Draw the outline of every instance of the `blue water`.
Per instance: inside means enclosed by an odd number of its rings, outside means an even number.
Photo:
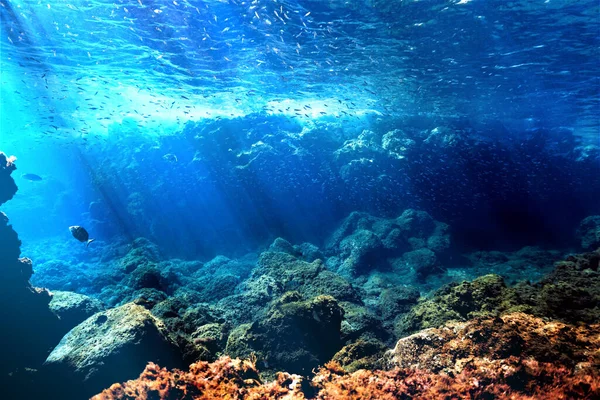
[[[519,248],[525,245],[570,246],[580,219],[598,212],[600,119],[599,7],[597,1],[257,1],[72,1],[2,1],[0,150],[18,157],[17,196],[3,207],[27,248],[48,240],[75,245],[67,226],[84,225],[99,243],[147,237],[172,257],[209,259],[218,253],[234,256],[261,250],[277,237],[322,244],[344,217],[356,210],[382,217],[396,216],[407,208],[421,209],[452,227],[457,249]],[[32,182],[20,177],[27,172],[40,175],[44,180]]]
[[[554,263],[567,255],[596,250],[600,242],[600,5],[597,0],[135,0],[93,0],[23,1],[0,0],[0,151],[12,156],[0,170],[2,185],[14,178],[19,192],[0,207],[10,220],[10,229],[0,213],[0,269],[5,269],[0,342],[10,351],[0,357],[0,381],[9,380],[7,398],[88,398],[113,384],[137,377],[149,360],[169,368],[226,355],[255,358],[268,380],[278,370],[308,375],[342,349],[342,358],[363,357],[373,369],[400,338],[451,318],[496,314],[504,305],[545,318],[589,325],[597,308],[597,255],[566,263],[553,276]],[[440,289],[459,314],[439,303],[415,310]],[[71,235],[70,226],[83,226],[94,241],[87,246]],[[566,360],[588,365],[569,348],[557,368]],[[515,387],[536,387],[519,381],[534,375],[511,374]],[[461,288],[447,284],[492,274]],[[14,229],[21,241],[20,259]]]

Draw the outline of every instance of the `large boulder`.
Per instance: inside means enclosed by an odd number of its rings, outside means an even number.
[[[135,378],[149,361],[177,367],[181,365],[181,359],[179,349],[169,336],[169,332],[163,323],[143,307],[132,303],[129,303],[113,309],[95,314],[68,332],[48,357],[44,365],[50,391],[65,393],[64,387],[68,387],[71,398],[82,398],[91,396],[114,382]]]
[[[259,361],[265,369],[274,371],[281,370],[307,375],[317,366],[326,362],[342,347],[341,336],[341,324],[343,316],[343,311],[334,298],[322,295],[305,301],[298,292],[288,292],[272,304],[265,318],[251,324],[242,325],[232,331],[229,337],[226,349],[227,353],[233,356],[248,357],[254,352],[257,356]]]
[[[49,304],[51,311],[60,318],[63,328],[65,333],[89,317],[105,309],[100,301],[91,297],[73,292],[59,291],[52,291],[52,299]]]

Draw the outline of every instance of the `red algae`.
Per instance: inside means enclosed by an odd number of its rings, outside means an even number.
[[[388,370],[359,370],[349,374],[336,362],[330,361],[317,371],[311,381],[305,380],[301,376],[280,372],[274,381],[263,383],[253,361],[223,357],[212,363],[200,362],[191,365],[189,372],[175,370],[169,371],[150,362],[138,379],[114,385],[93,397],[94,400],[131,399],[297,399],[313,398],[325,400],[338,399],[468,399],[589,399],[600,398],[600,344],[599,325],[573,326],[560,322],[543,320],[520,312],[497,318],[479,318],[463,323],[449,323],[438,329],[430,329],[400,340],[398,346],[388,354]],[[426,336],[435,340],[422,340]],[[556,358],[559,351],[563,356]]]

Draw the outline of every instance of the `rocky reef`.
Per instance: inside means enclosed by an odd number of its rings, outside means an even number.
[[[388,368],[384,370],[359,370],[349,374],[334,361],[326,363],[310,380],[302,376],[279,372],[274,380],[267,382],[262,381],[253,359],[244,361],[225,357],[213,363],[202,362],[191,365],[189,372],[161,368],[151,362],[138,379],[114,385],[92,398],[96,400],[123,399],[179,398],[196,399],[207,398],[260,399],[391,399],[486,398],[509,399],[552,398],[595,398],[600,396],[600,379],[598,372],[600,357],[600,341],[595,333],[600,325],[575,326],[543,320],[523,313],[512,313],[499,318],[478,318],[466,323],[449,323],[438,329],[430,329],[400,340],[387,355]]]
[[[363,212],[350,212],[319,245],[305,242],[294,244],[279,236],[261,251],[234,258],[219,255],[207,261],[171,258],[147,238],[108,242],[98,241],[84,253],[79,247],[61,259],[45,257],[43,245],[35,262],[39,282],[51,290],[35,288],[30,282],[33,272],[32,261],[20,257],[21,242],[4,214],[0,214],[0,265],[5,277],[0,284],[0,316],[7,327],[0,335],[6,350],[0,372],[9,384],[8,398],[35,398],[49,393],[64,398],[126,399],[187,398],[389,399],[406,398],[497,398],[524,399],[550,395],[554,398],[594,398],[600,395],[600,324],[600,250],[575,255],[531,246],[514,251],[474,251],[459,255],[450,226],[419,209],[406,208],[394,216],[379,217]],[[367,133],[358,139],[352,139],[335,154],[343,170],[359,154],[403,160],[406,145],[395,133],[374,139]],[[17,189],[10,175],[16,168],[13,159],[0,154],[0,199],[10,199]],[[597,248],[597,216],[584,218],[576,235],[585,251]]]
[[[259,398],[376,399],[457,397],[523,399],[550,395],[554,398],[593,398],[600,395],[600,342],[597,336],[600,305],[598,294],[600,251],[572,256],[556,263],[552,272],[536,283],[522,282],[509,287],[500,275],[486,275],[471,281],[450,284],[421,299],[410,287],[379,287],[378,296],[373,298],[373,277],[343,277],[329,270],[320,260],[304,261],[298,247],[279,239],[259,259],[256,269],[240,287],[241,293],[226,297],[212,305],[212,311],[221,309],[234,299],[254,304],[251,315],[243,314],[236,320],[226,316],[233,329],[222,328],[229,323],[212,323],[217,332],[197,342],[217,355],[228,355],[192,363],[189,372],[169,370],[150,364],[138,379],[114,385],[97,395],[95,399],[169,398],[176,395],[192,399],[228,395],[232,398]],[[326,273],[326,285],[317,277]],[[223,345],[223,335],[228,333],[228,340]],[[228,356],[238,356],[245,360],[233,359]],[[325,295],[328,290],[337,296]]]

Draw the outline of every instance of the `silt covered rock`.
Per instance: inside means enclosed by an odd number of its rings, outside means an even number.
[[[46,374],[49,378],[49,388],[69,386],[72,398],[81,398],[92,395],[116,381],[121,381],[136,377],[148,361],[155,361],[176,367],[181,365],[179,349],[171,340],[164,324],[143,307],[131,303],[106,311],[95,314],[68,332],[48,357],[44,365]]]

